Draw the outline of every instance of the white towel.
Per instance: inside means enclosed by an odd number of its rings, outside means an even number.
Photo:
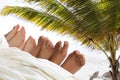
[[[8,47],[7,43],[6,42],[8,41],[4,41],[5,39],[4,37],[0,37],[0,80],[76,80],[73,74],[72,74],[65,70],[61,67],[49,61],[44,59],[36,58],[30,54],[26,52],[20,50],[20,49],[13,47]],[[6,43],[3,43],[4,42]],[[7,46],[4,46],[5,45]]]

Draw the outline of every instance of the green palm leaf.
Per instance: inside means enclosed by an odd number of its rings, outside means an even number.
[[[100,45],[107,48],[105,49],[109,49],[106,47],[107,43],[108,45],[106,36],[107,37],[109,33],[114,33],[114,37],[118,37],[119,33],[120,21],[120,8],[118,0],[114,1],[110,0],[102,0],[98,2],[94,2],[91,0],[58,0],[60,1],[52,0],[24,0],[29,3],[34,4],[36,3],[36,7],[37,6],[41,7],[38,10],[26,7],[10,6],[5,7],[2,11],[1,13],[4,15],[13,14],[15,14],[20,17],[30,21],[36,24],[37,25],[42,27],[42,29],[45,29],[60,32],[58,33],[68,34],[81,41],[82,41],[83,44],[87,44],[89,46],[93,46],[93,43],[90,41],[92,40],[96,41]],[[119,39],[118,38],[116,44],[119,43]],[[41,9],[42,7],[42,11]]]
[[[32,5],[33,4],[37,7],[39,7],[39,9],[31,8],[27,7],[11,6],[6,6],[1,12],[2,15],[15,14],[15,15],[25,19],[32,22],[41,27],[43,28],[41,29],[48,29],[46,30],[56,31],[59,33],[64,34],[68,34],[75,38],[76,39],[80,40],[83,44],[88,44],[86,45],[92,48],[98,48],[104,52],[110,63],[112,72],[112,78],[113,80],[117,80],[116,77],[118,76],[116,76],[118,72],[118,61],[120,58],[120,54],[118,60],[116,57],[116,52],[118,49],[120,45],[120,0],[25,0],[25,2],[27,2],[31,4]],[[107,50],[110,54],[109,56],[106,52]]]
[[[67,33],[68,33],[68,31],[72,30],[72,29],[71,25],[68,24],[64,21],[59,18],[55,17],[54,16],[44,12],[40,12],[35,10],[31,8],[25,7],[13,6],[15,7],[10,6],[6,6],[2,12],[1,14],[7,15],[10,14],[15,14],[20,17],[30,21],[34,23],[39,26],[42,26],[42,29],[47,28],[45,29],[51,30],[55,30],[59,32],[64,34]]]

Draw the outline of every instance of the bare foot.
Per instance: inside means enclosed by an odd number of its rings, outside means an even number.
[[[40,47],[41,42],[40,41],[40,37],[37,44],[30,52],[30,54],[36,57],[37,57],[40,51],[41,45]],[[28,47],[29,47],[29,46],[28,45]]]
[[[63,64],[60,66],[62,67],[68,71],[74,74],[76,72],[85,64],[85,59],[83,54],[80,54],[80,52],[76,50],[77,51],[72,52],[67,58]]]
[[[20,26],[19,25],[15,25],[17,26],[13,26],[15,27],[9,32],[5,35],[6,40],[9,41],[15,36],[18,31],[18,30]]]
[[[69,42],[65,41],[63,47],[62,46],[62,42],[60,41],[55,45],[55,49],[54,52],[49,50],[54,50],[50,48],[53,48],[51,47],[52,43],[51,44],[50,40],[48,40],[48,38],[42,36],[39,38],[38,45],[36,47],[38,48],[33,48],[35,49],[31,51],[35,51],[39,52],[39,51],[43,53],[38,53],[39,56],[36,56],[40,58],[48,59],[53,62],[57,64],[60,64],[66,56],[68,48],[68,43]],[[81,55],[79,51],[75,51],[71,53],[63,63],[61,66],[62,67],[66,70],[69,71],[69,72],[74,74],[75,73],[85,64],[85,59],[82,53]],[[51,45],[47,44],[50,43]],[[28,46],[27,46],[28,48],[30,47]],[[41,51],[42,50],[44,51]],[[52,52],[54,53],[51,53]]]
[[[23,46],[23,44],[25,40],[25,30],[23,26],[20,30],[21,31],[18,31],[14,37],[9,41],[8,40],[9,46],[10,46],[14,47],[12,46],[17,47],[19,48],[22,44]],[[12,34],[12,33],[11,32],[11,34]],[[14,34],[14,33],[13,32],[13,34]]]
[[[30,51],[32,52],[30,52],[33,56],[38,57],[39,57],[40,52],[42,43],[42,41],[45,41],[41,39],[43,36],[42,36],[40,37],[39,36],[38,42],[35,48]]]
[[[63,61],[67,54],[68,48],[69,45],[67,41],[65,41],[63,47],[62,46],[62,42],[60,41],[58,42],[57,42],[55,46],[55,50],[53,54],[52,55],[49,60],[57,64],[59,64]]]
[[[45,59],[49,59],[53,53],[54,51],[54,47],[51,41],[47,38],[43,36],[40,36],[38,43],[39,47],[40,45],[40,50],[38,54],[37,53],[37,57]]]
[[[35,41],[32,36],[30,36],[25,43],[25,44],[22,50],[30,53],[32,49],[33,49],[37,46],[36,45]]]
[[[68,43],[69,42],[65,41],[63,47],[62,46],[62,42],[60,41],[55,45],[55,49],[52,43],[48,38],[41,36],[38,41],[38,45],[36,46],[33,38],[31,37],[29,37],[27,41],[26,41],[24,45],[25,35],[25,31],[23,27],[22,27],[19,32],[18,29],[20,27],[16,27],[6,35],[5,36],[8,41],[8,42],[10,45],[11,46],[18,47],[19,49],[22,43],[23,48],[20,48],[23,50],[29,52],[34,56],[46,59],[48,59],[53,62],[57,64],[60,64],[66,56],[68,49]],[[79,51],[75,51],[71,53],[63,63],[61,66],[62,67],[68,71],[72,73],[74,73],[78,71],[85,63],[85,59],[83,55],[82,54],[81,55]]]

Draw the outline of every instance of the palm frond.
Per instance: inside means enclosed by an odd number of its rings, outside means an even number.
[[[43,9],[45,10],[43,12],[41,9],[37,10],[31,8],[25,7],[20,7],[16,6],[12,7],[5,7],[2,12],[2,14],[6,15],[11,14],[15,14],[20,17],[35,23],[36,25],[40,26],[44,29],[46,29],[59,32],[59,33],[68,34],[69,34],[76,39],[80,40],[83,44],[87,44],[89,46],[93,46],[93,43],[90,41],[93,40],[96,42],[98,42],[98,44],[104,47],[106,47],[105,49],[108,49],[107,45],[108,45],[107,41],[106,40],[106,36],[110,33],[114,33],[114,35],[116,38],[116,44],[118,44],[120,43],[118,38],[120,25],[120,5],[119,0],[114,1],[110,0],[103,0],[95,1],[95,2],[91,0],[23,0],[25,1],[33,4],[37,3],[36,6],[38,6]]]
[[[50,30],[54,30],[59,31],[57,32],[64,34],[69,32],[67,31],[71,31],[72,29],[72,27],[68,24],[67,24],[62,20],[49,14],[42,12],[37,11],[31,8],[25,7],[13,6],[15,7],[10,6],[6,6],[1,13],[3,15],[14,14],[20,17],[30,21],[34,23],[39,26],[41,26],[44,30],[44,28]]]
[[[71,10],[70,12],[67,8],[57,1],[53,0],[26,0],[24,1],[31,2],[35,2],[39,3],[35,6],[41,6],[43,10],[44,8],[45,10],[45,12],[49,13],[60,18],[64,20],[66,20],[70,17],[72,17],[70,16],[74,17],[74,15],[72,15]],[[64,14],[63,15],[63,13],[64,13]]]

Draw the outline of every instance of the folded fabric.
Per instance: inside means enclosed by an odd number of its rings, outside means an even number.
[[[8,42],[6,41],[1,41],[6,39],[4,37],[0,37],[0,80],[76,80],[73,74],[72,74],[65,70],[61,67],[45,59],[36,58],[30,54],[24,51],[22,51],[19,49],[14,47],[10,47],[6,44],[8,43],[2,43],[4,42]]]

